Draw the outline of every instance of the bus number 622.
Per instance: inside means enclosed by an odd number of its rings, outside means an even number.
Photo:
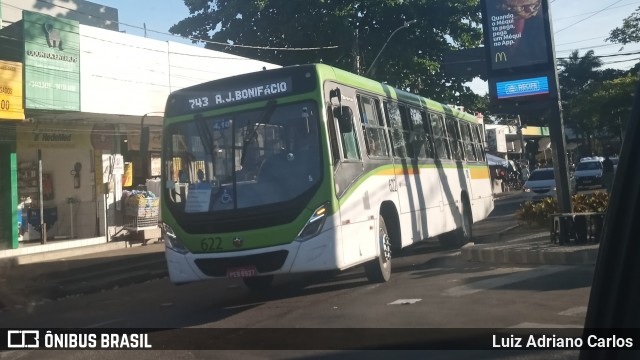
[[[221,245],[222,241],[221,237],[210,237],[208,238],[203,238],[201,241],[201,247],[203,251],[215,251],[222,250],[222,246]]]

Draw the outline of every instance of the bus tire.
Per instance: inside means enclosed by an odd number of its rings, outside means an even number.
[[[264,293],[270,289],[273,281],[273,275],[268,275],[266,276],[244,277],[242,279],[245,285],[249,290],[250,292],[255,293]]]
[[[379,256],[377,258],[370,261],[365,264],[365,273],[368,280],[373,283],[379,283],[386,282],[390,279],[391,273],[391,244],[384,218],[380,215],[379,222],[378,244],[380,252]]]
[[[462,224],[460,228],[438,236],[440,243],[444,248],[451,249],[456,249],[461,247],[470,242],[472,238],[472,230],[473,220],[471,208],[467,199],[463,199],[463,208],[461,216],[462,218]]]

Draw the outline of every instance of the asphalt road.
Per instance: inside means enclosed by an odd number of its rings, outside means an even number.
[[[577,352],[570,350],[519,352],[503,349],[497,351],[440,351],[427,346],[431,351],[404,352],[362,351],[371,348],[403,349],[424,343],[436,334],[454,342],[446,343],[446,349],[465,349],[465,332],[486,329],[486,335],[501,329],[542,329],[581,328],[584,320],[593,270],[592,266],[498,266],[462,261],[455,250],[446,250],[434,242],[419,245],[394,256],[392,280],[383,284],[368,284],[361,267],[344,272],[301,277],[279,278],[272,292],[259,295],[252,294],[237,280],[224,280],[174,286],[166,278],[92,294],[27,304],[20,308],[0,312],[2,328],[67,328],[104,330],[144,328],[150,333],[154,349],[141,351],[111,351],[97,350],[75,351],[13,351],[0,353],[0,359],[115,359],[144,359],[173,358],[177,359],[224,358],[260,359],[283,358],[325,359],[332,358],[424,358],[428,356],[446,359],[554,359],[575,358]],[[497,200],[492,220],[506,222],[519,204],[516,196]],[[477,226],[479,232],[490,229],[490,223]],[[344,348],[361,349],[353,352],[337,351]],[[178,351],[157,350],[164,347]],[[156,329],[179,329],[160,332]]]

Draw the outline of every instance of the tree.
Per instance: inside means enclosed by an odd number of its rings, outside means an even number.
[[[633,43],[640,42],[640,8],[639,8],[630,15],[630,16],[624,19],[622,26],[616,28],[611,31],[609,36],[606,41],[623,44]]]
[[[577,100],[582,99],[588,102],[588,99],[584,99],[581,95],[590,92],[590,88],[599,80],[600,76],[597,70],[602,66],[602,61],[594,55],[594,50],[589,50],[584,56],[580,57],[578,50],[572,52],[568,58],[559,60],[558,64],[561,69],[558,75],[562,102],[564,122],[566,126],[571,128],[581,134],[586,143],[589,154],[592,150],[592,144],[591,139],[594,133],[595,126],[594,117],[595,115],[585,110],[585,104]]]
[[[391,33],[407,21],[416,20],[410,27],[399,31],[391,40],[379,58],[373,73],[374,79],[447,103],[462,103],[461,101],[477,101],[475,94],[463,84],[471,79],[448,77],[439,71],[444,51],[449,49],[473,47],[480,45],[482,32],[479,0],[435,1],[373,0],[369,1],[345,0],[310,0],[304,1],[268,0],[235,1],[229,0],[184,0],[191,15],[169,28],[171,33],[192,38],[208,40],[205,47],[281,65],[321,62],[351,71],[363,73],[376,56]],[[282,49],[319,48],[315,50],[282,50]]]

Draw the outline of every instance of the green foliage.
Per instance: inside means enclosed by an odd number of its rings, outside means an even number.
[[[587,212],[604,212],[606,211],[609,199],[609,194],[606,192],[595,192],[591,194],[577,194],[573,196],[572,201],[574,212],[578,212],[582,213]]]
[[[516,212],[516,219],[529,225],[548,226],[551,215],[559,211],[556,197],[550,197],[538,202],[527,201],[523,203],[520,208]],[[598,212],[606,212],[609,199],[609,194],[605,192],[596,192],[589,194],[577,194],[572,197],[573,212],[577,213]]]
[[[608,136],[619,136],[626,120],[630,114],[632,97],[637,79],[637,75],[633,75],[631,71],[627,72],[610,69],[600,70],[602,62],[591,49],[582,58],[576,50],[568,58],[559,60],[560,71],[558,76],[561,87],[561,95],[565,125],[576,131],[586,142],[587,147],[584,152],[589,153],[593,152],[592,138],[602,138]]]
[[[623,26],[614,29],[610,32],[610,36],[605,40],[611,42],[623,44],[634,43],[640,41],[640,8],[635,11],[628,17],[623,20]]]
[[[365,72],[391,34],[407,21],[416,20],[414,24],[397,32],[389,42],[372,70],[372,78],[445,103],[463,104],[471,110],[467,104],[475,102],[478,96],[463,84],[472,78],[448,78],[440,69],[443,55],[448,49],[480,46],[482,38],[481,19],[479,0],[437,1],[376,0],[366,1],[342,0],[313,0],[301,1],[279,0],[184,0],[191,15],[168,29],[173,34],[210,41],[205,47],[284,66],[307,63],[324,63],[354,72]],[[282,50],[282,48],[320,48],[315,50]],[[252,47],[230,46],[243,45]]]

